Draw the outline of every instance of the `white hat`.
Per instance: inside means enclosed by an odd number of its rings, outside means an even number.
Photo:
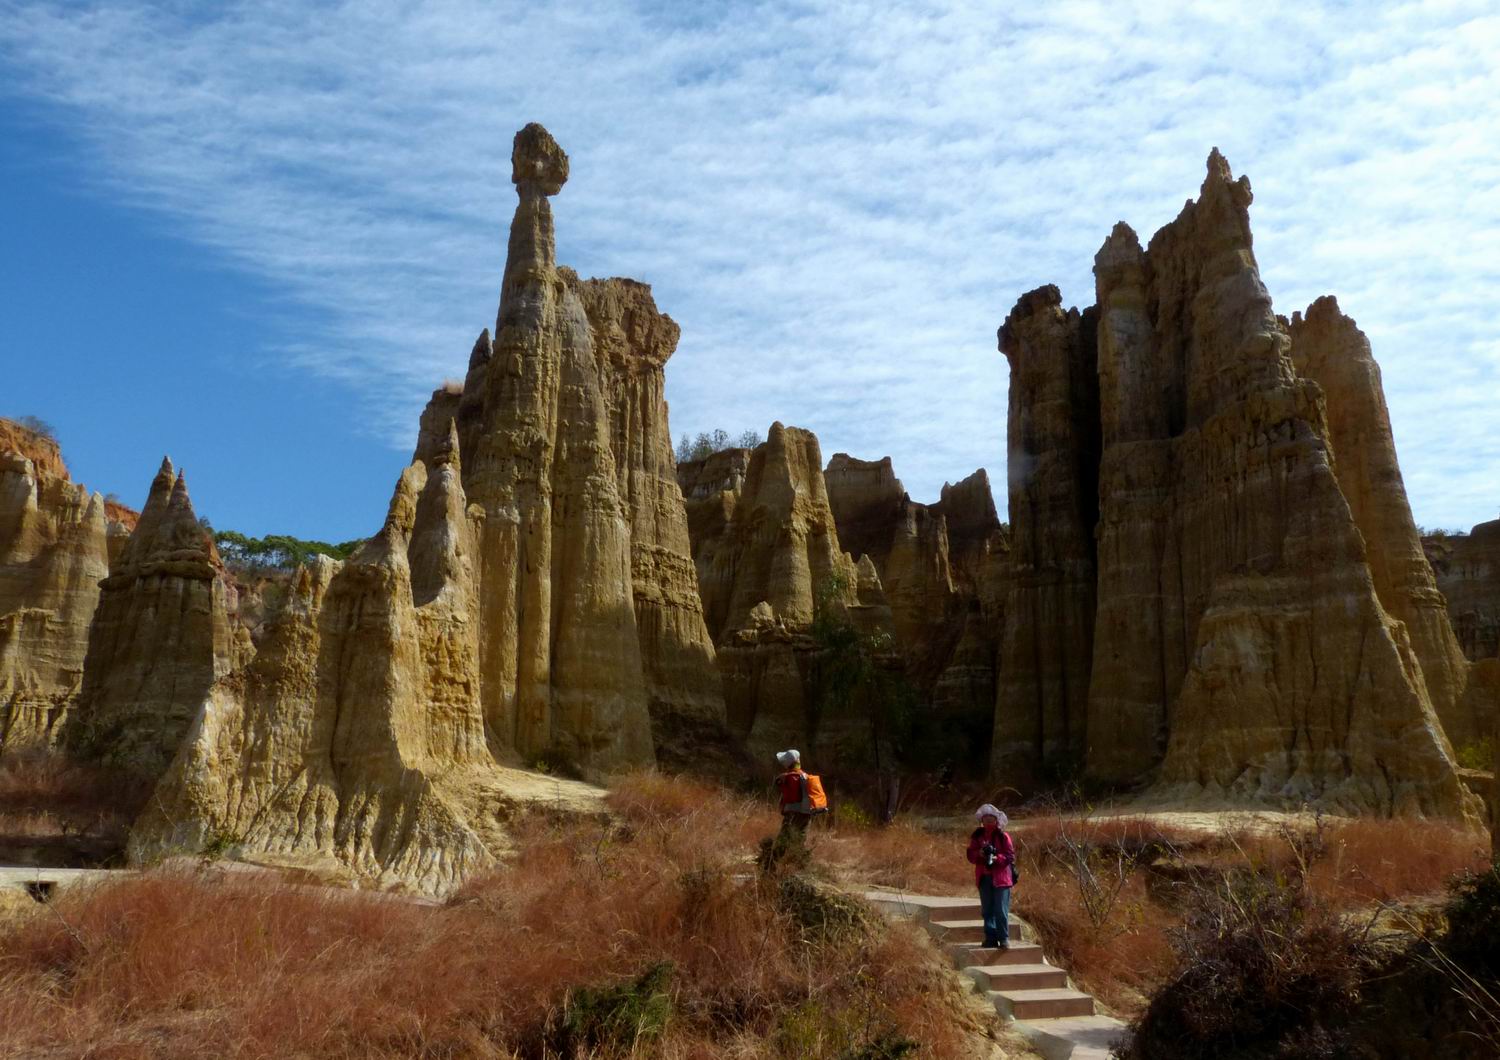
[[[790,768],[794,765],[800,762],[800,753],[794,749],[790,749],[780,752],[775,756],[778,763],[785,768]]]
[[[986,803],[980,807],[975,812],[975,817],[982,821],[983,817],[988,816],[995,816],[998,820],[998,827],[1004,828],[1008,822],[1008,816],[1002,811],[991,804]]]

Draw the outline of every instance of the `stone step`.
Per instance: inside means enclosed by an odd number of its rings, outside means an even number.
[[[944,943],[983,942],[984,935],[982,919],[950,919],[945,915],[943,920],[930,920],[928,924],[929,930],[939,941]],[[1020,941],[1022,937],[1020,924],[1012,918],[1008,923],[1010,941]]]
[[[1106,1016],[1093,1015],[1017,1022],[1014,1026],[1027,1040],[1034,1050],[1047,1060],[1108,1060],[1113,1046],[1125,1035],[1126,1025],[1120,1021]]]
[[[970,944],[947,945],[943,947],[958,968],[1013,964],[1027,964],[1036,965],[1045,963],[1041,947],[1035,943],[1012,942],[1007,949],[987,948]]]
[[[1094,1000],[1091,995],[1067,988],[1045,988],[1041,989],[1011,989],[991,991],[989,995],[1000,1014],[1022,1021],[1067,1017],[1090,1016],[1094,1014]]]
[[[981,988],[989,991],[1047,989],[1059,989],[1068,987],[1067,974],[1064,969],[1045,964],[1004,964],[971,966],[964,969],[964,973],[975,980]]]

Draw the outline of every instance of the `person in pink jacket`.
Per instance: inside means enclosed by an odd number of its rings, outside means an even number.
[[[1011,891],[1014,883],[1015,852],[1012,838],[1003,830],[1008,821],[1007,815],[990,804],[984,804],[975,813],[981,825],[971,834],[966,858],[974,865],[981,906],[984,934],[983,948],[1009,949],[1008,919]]]

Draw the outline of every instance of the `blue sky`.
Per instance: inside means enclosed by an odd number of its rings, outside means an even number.
[[[1253,182],[1257,258],[1280,311],[1287,314],[1330,292],[1370,335],[1385,378],[1405,479],[1419,523],[1459,527],[1496,516],[1500,486],[1500,19],[1487,2],[1212,5],[1181,3],[624,4],[374,3],[53,3],[0,0],[0,353],[5,365],[0,414],[36,414],[56,424],[76,478],[138,503],[164,451],[186,468],[197,507],[219,526],[344,540],[377,527],[429,390],[462,371],[475,333],[493,319],[513,194],[508,178],[510,136],[527,120],[543,121],[573,157],[572,180],[555,201],[560,259],[583,273],[644,279],[684,332],[667,376],[673,431],[764,429],[774,419],[815,429],[826,454],[889,455],[916,500],[984,465],[1003,483],[1006,373],[994,332],[1020,292],[1055,281],[1070,304],[1092,302],[1091,258],[1117,219],[1148,236],[1196,193],[1212,145]]]

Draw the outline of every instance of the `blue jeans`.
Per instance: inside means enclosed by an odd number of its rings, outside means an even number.
[[[998,943],[1002,945],[1009,945],[1008,917],[1010,904],[1011,888],[994,886],[991,878],[987,876],[980,879],[978,883],[984,931],[984,939],[986,943]]]

